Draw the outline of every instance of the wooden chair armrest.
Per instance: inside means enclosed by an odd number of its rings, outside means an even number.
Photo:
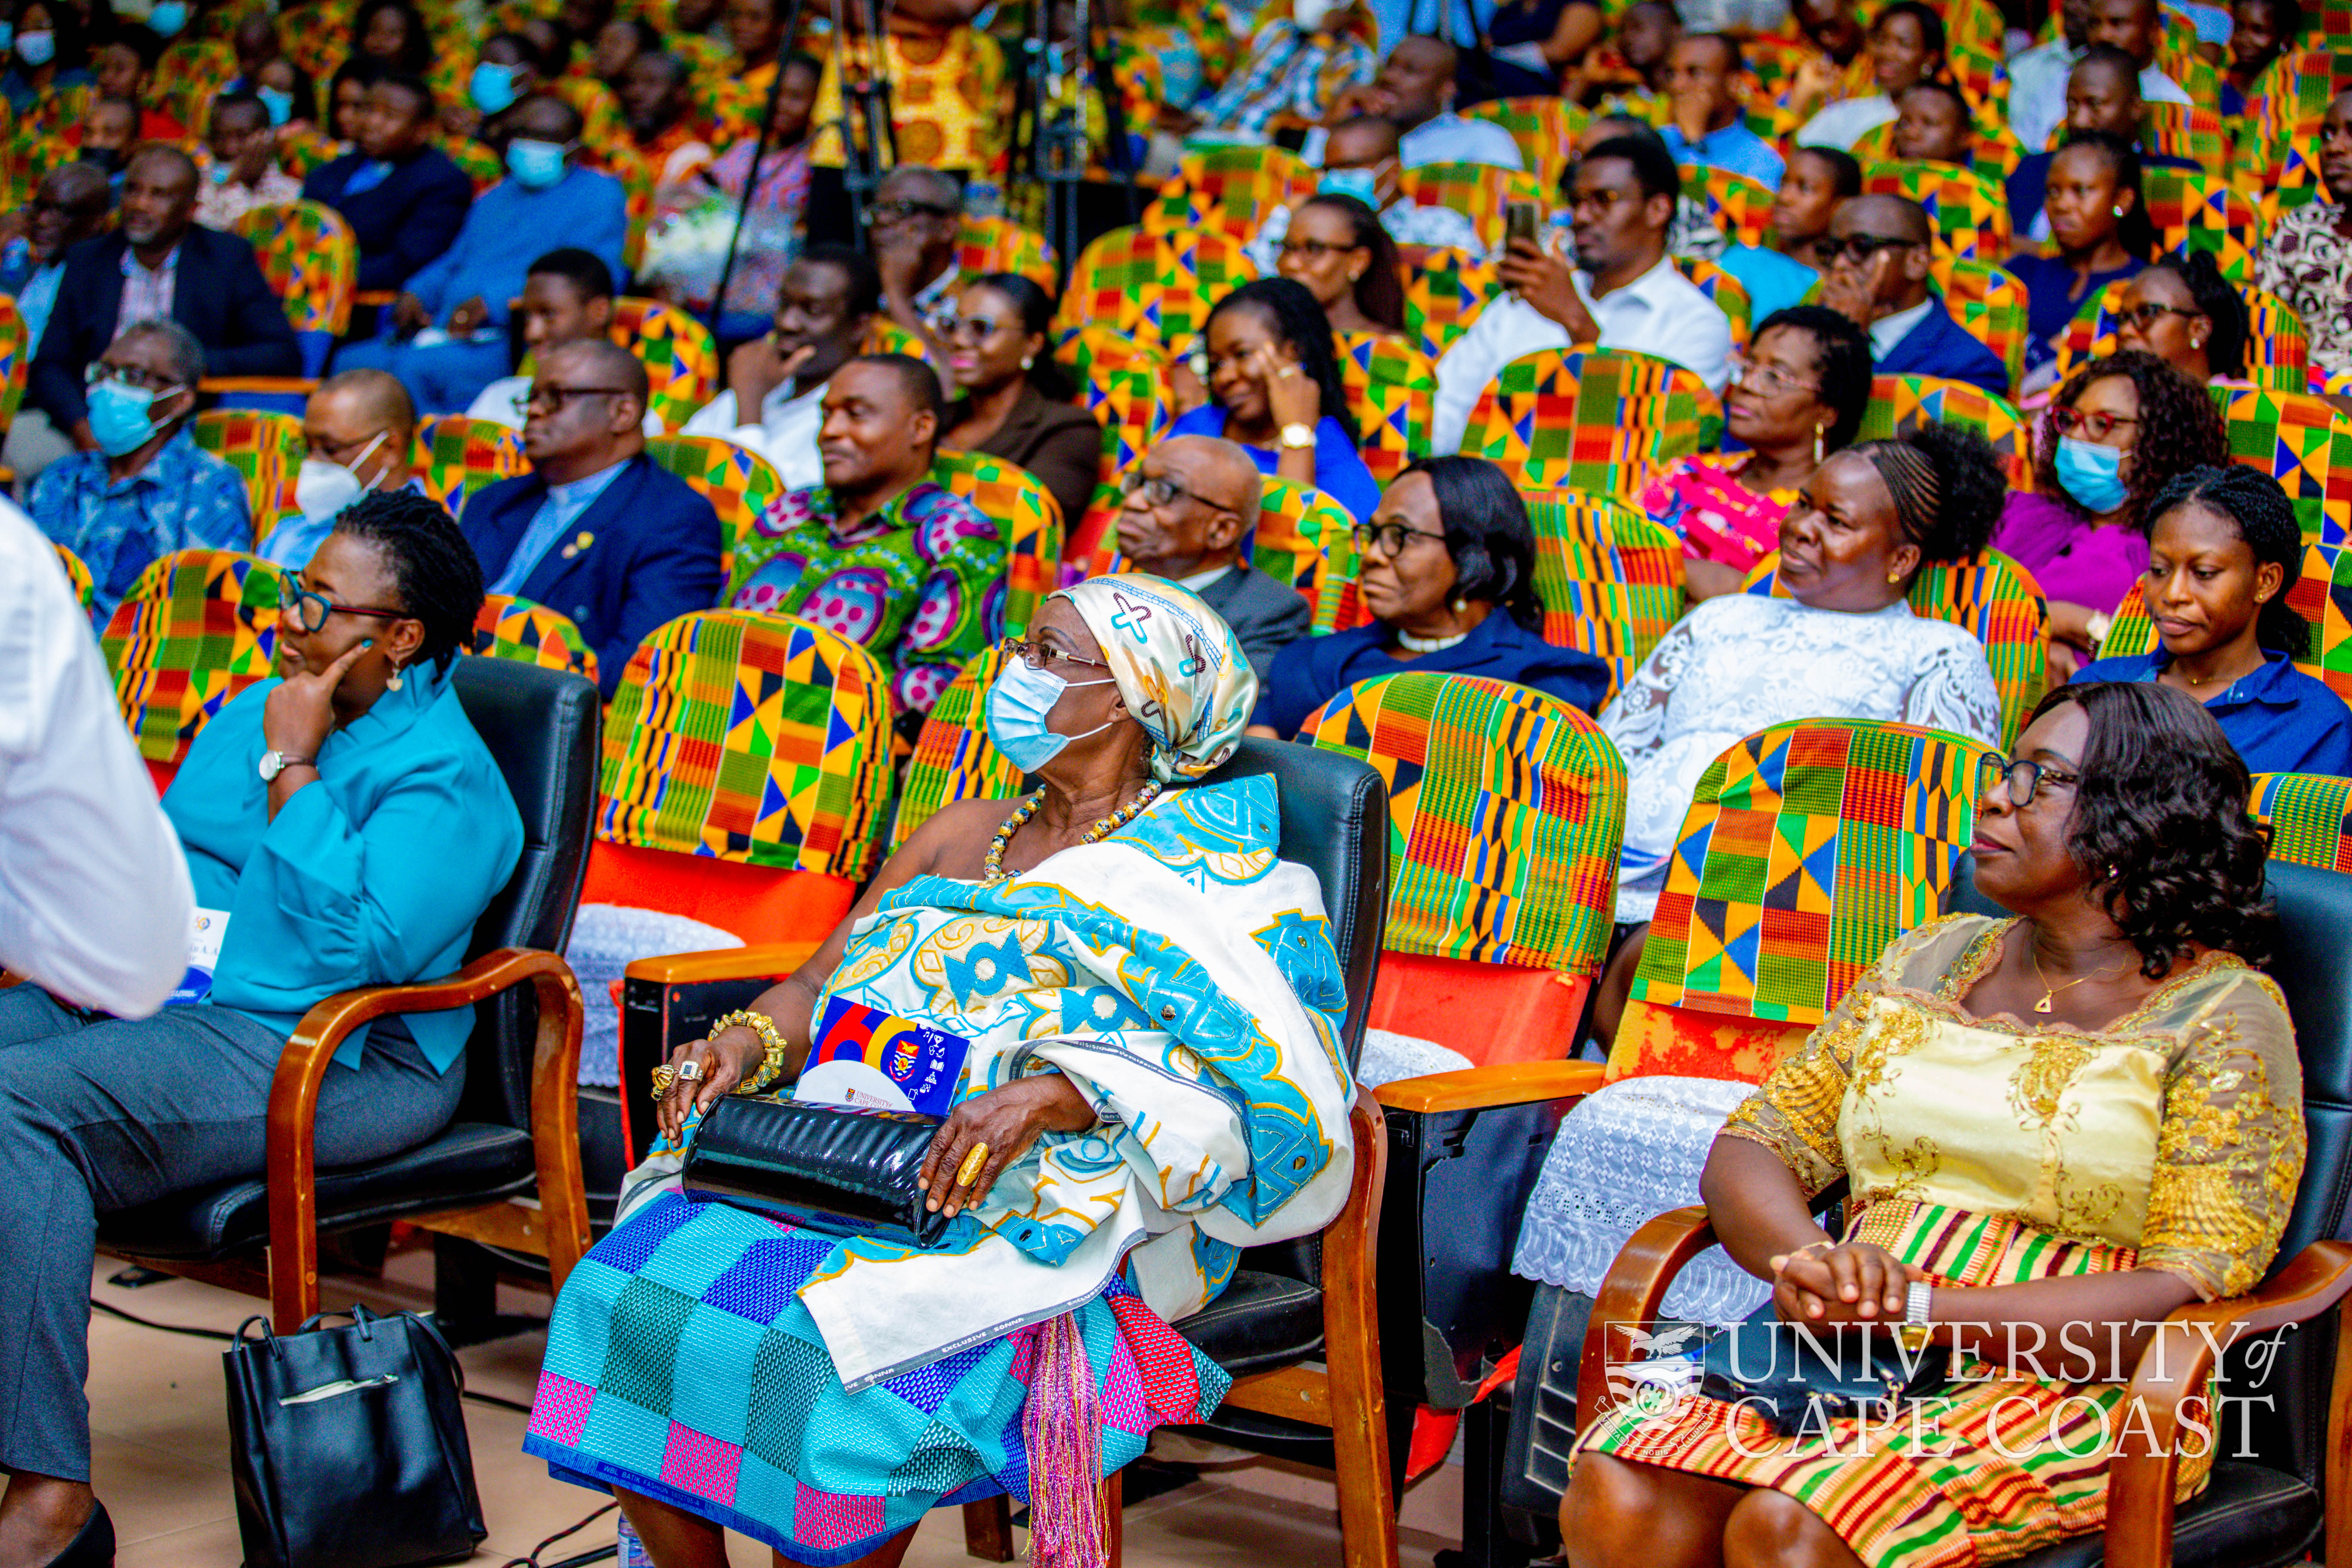
[[[319,378],[293,376],[239,376],[236,377],[205,377],[199,382],[199,391],[210,394],[257,393],[277,394],[307,394],[317,389]]]
[[[352,306],[357,307],[365,306],[380,308],[388,307],[395,303],[399,296],[399,290],[390,289],[375,290],[356,290],[352,296]]]
[[[2306,1247],[2273,1279],[2247,1295],[2183,1307],[2169,1315],[2140,1354],[2126,1397],[2126,1411],[2110,1468],[2104,1556],[2110,1568],[2169,1568],[2172,1548],[2182,1405],[2201,1393],[2215,1363],[2214,1351],[2243,1337],[2311,1321],[2335,1308],[2352,1289],[2352,1243],[2324,1239]],[[2334,1561],[2352,1561],[2352,1452],[2347,1446],[2347,1401],[2352,1401],[2352,1369],[2345,1362],[2344,1327],[2339,1321],[2337,1359],[2330,1408],[2326,1493],[2328,1545],[2338,1552]],[[2210,1442],[2221,1443],[2221,1423],[2209,1409]]]
[[[1370,1089],[1359,1086],[1349,1116],[1354,1167],[1346,1205],[1321,1237],[1321,1281],[1333,1438],[1337,1460],[1344,1553],[1342,1568],[1394,1568],[1393,1535],[1395,1514],[1379,1331],[1377,1258],[1388,1146],[1385,1118]],[[1371,1543],[1385,1537],[1391,1542],[1385,1551],[1373,1550]]]
[[[560,954],[503,948],[483,955],[452,975],[410,984],[360,988],[327,997],[309,1009],[282,1051],[272,1084],[268,1109],[267,1152],[272,1311],[278,1331],[290,1333],[312,1309],[317,1285],[315,1117],[321,1085],[335,1053],[355,1029],[380,1017],[477,1004],[514,986],[530,984],[538,994],[538,1018],[531,1089],[532,1131],[541,1205],[547,1226],[551,1274],[557,1289],[590,1243],[589,1225],[579,1159],[576,1084],[583,1008],[575,978]]]
[[[648,957],[632,961],[625,970],[625,978],[667,984],[724,980],[786,977],[808,961],[822,945],[822,939],[803,940]]]
[[[1579,1425],[1585,1426],[1603,1408],[1607,1398],[1607,1369],[1612,1359],[1632,1360],[1633,1350],[1630,1330],[1648,1331],[1675,1275],[1687,1262],[1716,1241],[1705,1205],[1693,1205],[1657,1215],[1636,1231],[1613,1259],[1592,1310],[1580,1354],[1578,1382]]]
[[[1392,1080],[1371,1090],[1381,1105],[1390,1109],[1427,1113],[1545,1101],[1585,1096],[1600,1088],[1606,1067],[1599,1062],[1549,1061],[1495,1064]]]

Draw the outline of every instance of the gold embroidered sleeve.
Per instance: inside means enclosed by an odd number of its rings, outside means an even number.
[[[2183,1025],[2184,1046],[2169,1072],[2138,1266],[2179,1273],[2208,1300],[2243,1293],[2258,1284],[2273,1257],[2297,1193],[2306,1152],[2299,1066],[2290,1020],[2275,987],[2249,970],[2230,970],[2218,978]]]

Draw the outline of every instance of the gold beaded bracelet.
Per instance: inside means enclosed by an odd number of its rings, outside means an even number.
[[[782,1076],[788,1047],[773,1021],[761,1012],[746,1009],[729,1013],[714,1021],[707,1040],[714,1041],[718,1036],[730,1026],[740,1026],[751,1028],[763,1042],[764,1055],[757,1069],[731,1092],[743,1095],[761,1093]]]

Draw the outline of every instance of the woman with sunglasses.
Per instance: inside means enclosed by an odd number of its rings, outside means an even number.
[[[1735,454],[1698,454],[1675,460],[1643,489],[1638,502],[1650,517],[1682,539],[1686,596],[1692,603],[1737,591],[1755,562],[1777,545],[1780,521],[1796,506],[1800,489],[1827,455],[1844,449],[1858,429],[1871,396],[1873,371],[1870,338],[1851,319],[1822,305],[1799,305],[1775,313],[1756,331],[1746,356],[1735,359],[1733,378],[1725,394],[1727,429],[1746,449]]]
[[[2249,334],[2249,317],[2245,298],[2222,277],[2210,253],[2200,251],[2182,260],[2175,257],[2158,262],[2129,281],[2116,315],[2119,347],[2154,353],[2201,384],[2242,381]]]
[[[274,679],[253,684],[226,703],[197,735],[162,803],[178,834],[197,908],[185,980],[161,1013],[133,1021],[82,1009],[27,984],[0,992],[0,1292],[16,1357],[0,1397],[0,1466],[10,1473],[0,1524],[16,1562],[111,1563],[112,1528],[92,1492],[86,1402],[88,1289],[98,1215],[264,1172],[271,1086],[289,1039],[312,1006],[334,994],[447,974],[462,965],[476,921],[518,864],[523,827],[499,766],[468,720],[450,679],[485,596],[480,568],[454,521],[426,497],[378,491],[345,511],[303,573],[281,578]],[[436,1134],[457,1109],[471,1007],[384,1017],[352,1035],[327,1068],[316,1110],[317,1159],[325,1169],[378,1162]]]
[[[2033,490],[2011,494],[1991,543],[2031,571],[2049,603],[2050,679],[2063,680],[2095,655],[2115,611],[2148,565],[2143,523],[2152,499],[2179,473],[2228,461],[2227,438],[2220,417],[2204,386],[2150,353],[2128,350],[2088,364],[2062,385],[2046,414],[2036,447]]]
[[[1696,1191],[1731,1267],[1762,1307],[1740,1327],[1737,1360],[1748,1376],[1766,1375],[1768,1333],[1801,1324],[1850,1369],[1864,1352],[1948,1350],[1951,1379],[1910,1408],[1811,1419],[1785,1437],[1756,1410],[1696,1393],[1665,1409],[1625,1401],[1584,1415],[1559,1519],[1576,1568],[1698,1568],[1729,1562],[1894,1565],[2011,1561],[2107,1523],[2110,1460],[2136,1425],[2128,1384],[2162,1319],[2254,1288],[2277,1251],[2304,1172],[2306,1144],[2294,1026],[2279,992],[2259,971],[2278,934],[2263,892],[2265,841],[2248,818],[2249,775],[2212,718],[2184,694],[2148,683],[2102,683],[2052,691],[2017,742],[2017,758],[1987,757],[1975,791],[1974,886],[2011,918],[1956,914],[1897,937],[1800,1047],[1735,1103],[1709,1147]],[[2219,1443],[2179,1443],[2180,1499],[2205,1489]],[[1850,1185],[1843,1228],[1825,1231],[1808,1204],[1837,1183]]]
[[[1320,306],[1343,353],[1350,341],[1367,337],[1404,342],[1404,298],[1397,245],[1370,205],[1353,195],[1326,191],[1301,203],[1289,218],[1276,249],[1276,270],[1306,287]]]
[[[1370,519],[1354,530],[1360,558],[1359,586],[1374,621],[1348,631],[1294,641],[1277,654],[1251,721],[1250,733],[1289,740],[1310,713],[1356,682],[1404,669],[1479,675],[1528,686],[1589,713],[1596,710],[1609,689],[1607,668],[1591,655],[1544,641],[1534,588],[1534,538],[1524,501],[1501,468],[1484,459],[1449,455],[1413,461],[1390,486]]]
[[[1059,503],[1066,525],[1076,525],[1091,502],[1102,459],[1102,427],[1087,411],[1068,402],[1073,389],[1050,353],[1046,334],[1055,302],[1034,281],[1012,273],[993,273],[980,278],[962,291],[956,316],[946,324],[950,375],[957,393],[943,419],[942,448],[982,452],[1012,463],[1034,474]]]
[[[2096,660],[2076,674],[2075,682],[2147,681],[2171,687],[2205,704],[2251,772],[2352,775],[2352,711],[2326,684],[2298,668],[2294,662],[2313,655],[2311,626],[2287,604],[2300,576],[2305,547],[2299,521],[2281,486],[2271,476],[2245,465],[2232,464],[2177,474],[2153,503],[2148,535],[2149,563],[2140,582],[2147,612],[2155,624],[2160,645],[2149,653]]]

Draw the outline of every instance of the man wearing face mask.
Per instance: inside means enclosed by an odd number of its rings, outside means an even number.
[[[95,615],[101,623],[150,563],[174,551],[194,548],[245,550],[252,541],[252,526],[244,482],[229,465],[198,448],[185,429],[205,367],[205,353],[191,334],[173,321],[150,320],[129,327],[89,369],[87,428],[93,432],[93,449],[74,453],[51,465],[32,486],[27,510],[46,535],[72,550],[90,572],[96,590]]]
[[[274,159],[276,140],[267,107],[257,94],[226,92],[215,100],[206,148],[199,158],[200,185],[196,219],[205,227],[231,230],[236,219],[257,205],[295,201],[301,196],[301,184],[281,169]]]
[[[504,150],[509,176],[476,200],[450,249],[417,273],[389,313],[390,336],[347,345],[337,353],[337,368],[380,368],[398,376],[423,414],[460,413],[509,368],[508,330],[510,304],[522,294],[530,265],[556,235],[598,257],[616,278],[625,272],[621,254],[626,233],[625,197],[618,181],[576,164],[582,117],[569,104],[541,95],[516,105],[506,123],[512,134]]]
[[[263,276],[246,239],[193,225],[198,176],[193,161],[176,149],[150,145],[137,152],[125,173],[118,231],[86,241],[68,256],[48,325],[30,367],[29,399],[84,452],[100,448],[85,395],[85,372],[131,323],[161,320],[177,322],[201,345],[212,374],[226,376],[289,376],[300,374],[301,355],[281,304]]]
[[[139,107],[133,100],[114,96],[92,97],[71,140],[77,159],[100,170],[112,184],[120,184],[130,153],[139,141]]]
[[[298,570],[303,567],[344,511],[368,492],[404,490],[425,494],[409,462],[417,422],[414,407],[400,383],[383,372],[370,370],[344,371],[321,382],[307,401],[302,422],[306,450],[295,488],[296,512],[280,520],[255,551],[268,560]]]
[[[787,269],[779,293],[772,332],[736,348],[728,363],[727,387],[687,421],[681,433],[718,437],[765,457],[793,490],[814,487],[824,479],[817,443],[824,391],[833,374],[858,353],[880,305],[879,274],[866,255],[845,247],[812,246]],[[744,417],[745,409],[755,411],[756,420]]]
[[[1374,209],[1409,262],[1417,263],[1428,249],[1459,249],[1476,261],[1487,258],[1485,247],[1470,217],[1454,208],[1406,203],[1398,199],[1399,135],[1393,121],[1370,116],[1346,121],[1330,132],[1324,150],[1324,172],[1318,184],[1318,193],[1353,196]],[[1264,274],[1271,277],[1288,230],[1290,210],[1286,203],[1274,208],[1244,250]]]
[[[71,163],[51,172],[42,181],[21,220],[22,227],[0,246],[0,292],[14,296],[27,332],[26,353],[37,353],[58,293],[67,251],[96,233],[111,210],[111,190],[104,176],[89,163]],[[16,473],[21,494],[46,467],[74,449],[40,408],[23,406],[8,428],[5,446],[0,446],[0,464]]]
[[[352,228],[359,251],[356,287],[362,291],[404,289],[415,273],[447,252],[463,226],[474,198],[471,181],[434,142],[436,125],[431,90],[421,79],[394,72],[372,83],[356,121],[357,149],[314,169],[303,184],[302,195],[335,208]]]

